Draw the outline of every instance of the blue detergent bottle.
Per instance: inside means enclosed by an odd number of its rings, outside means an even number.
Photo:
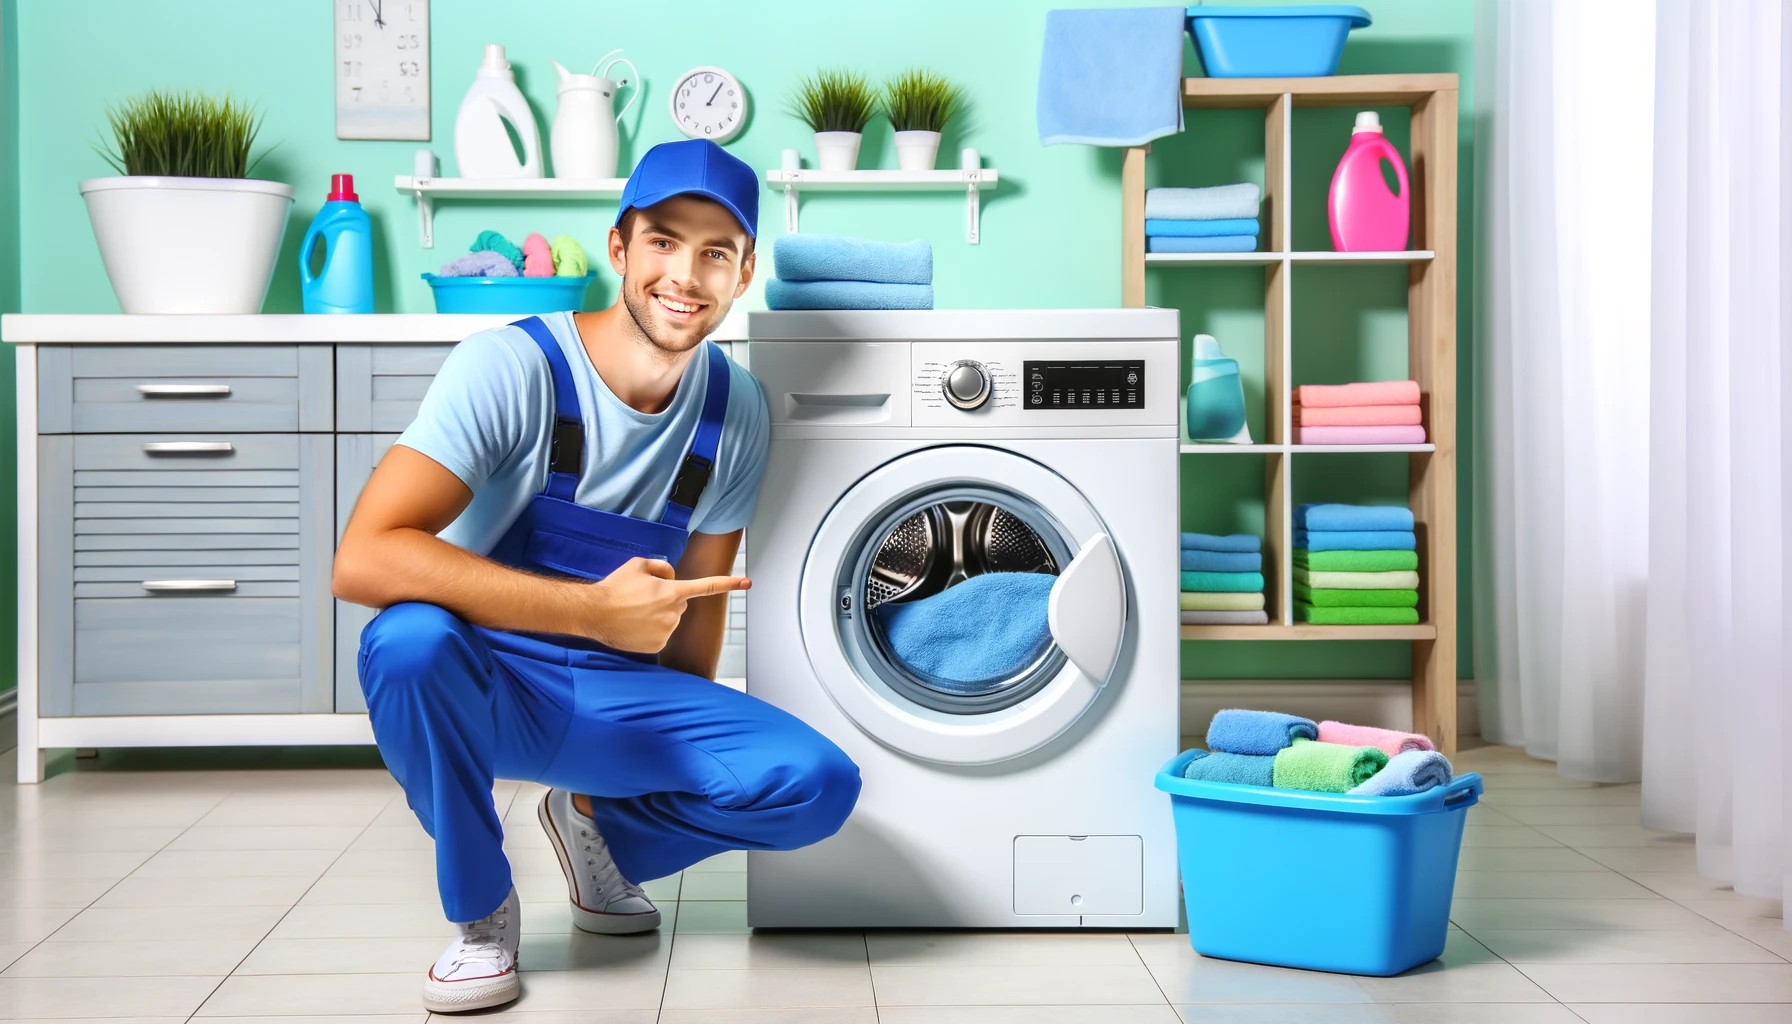
[[[374,313],[373,242],[370,218],[359,202],[354,189],[352,174],[335,174],[327,200],[307,230],[298,252],[304,313]],[[324,261],[320,272],[314,276],[311,271],[311,261],[315,246],[321,238],[325,247]]]
[[[1236,360],[1225,357],[1216,339],[1210,335],[1200,334],[1193,338],[1190,384],[1186,396],[1186,418],[1190,440],[1241,443],[1250,443],[1245,426],[1245,410],[1241,378]]]

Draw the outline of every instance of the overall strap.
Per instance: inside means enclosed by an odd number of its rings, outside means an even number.
[[[659,522],[681,530],[688,530],[693,511],[712,474],[730,394],[731,376],[728,358],[717,344],[704,343],[707,356],[707,379],[705,399],[691,447],[679,469]]]
[[[573,501],[583,464],[584,427],[570,366],[560,344],[541,318],[532,316],[514,323],[528,334],[546,356],[551,372],[554,392],[555,418],[551,439],[546,493],[561,500]]]

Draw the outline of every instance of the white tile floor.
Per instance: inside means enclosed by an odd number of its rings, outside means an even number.
[[[1783,931],[1779,904],[1741,897],[1696,874],[1689,840],[1637,827],[1638,787],[1574,784],[1511,749],[1486,747],[1463,754],[1457,765],[1486,774],[1490,794],[1470,815],[1446,956],[1397,978],[1358,978],[1201,959],[1181,934],[748,934],[743,857],[726,856],[648,886],[666,914],[660,934],[622,939],[585,935],[570,928],[561,878],[533,816],[537,787],[504,782],[499,789],[524,908],[524,998],[506,1012],[527,1024],[861,1024],[1093,1024],[1316,1022],[1440,1024],[1792,1023],[1792,932]],[[450,933],[435,902],[430,846],[384,771],[363,767],[247,770],[223,757],[188,753],[171,756],[212,770],[167,770],[167,755],[121,755],[63,770],[39,788],[0,785],[0,1018],[127,1022],[420,1022],[419,977]]]

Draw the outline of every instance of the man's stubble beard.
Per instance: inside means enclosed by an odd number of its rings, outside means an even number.
[[[682,354],[700,345],[703,339],[713,332],[714,326],[709,320],[693,324],[692,338],[687,343],[683,337],[661,337],[650,304],[655,301],[644,290],[631,287],[629,280],[625,277],[620,288],[623,303],[639,335],[661,352],[670,355]]]

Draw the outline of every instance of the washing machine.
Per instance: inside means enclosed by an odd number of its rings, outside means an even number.
[[[746,691],[792,713],[835,741],[861,767],[863,791],[854,813],[837,835],[803,850],[748,854],[748,923],[761,928],[1159,928],[1178,924],[1178,886],[1170,805],[1152,778],[1178,746],[1178,313],[1173,310],[763,312],[749,315],[750,368],[763,383],[772,418],[768,462],[748,545]],[[962,614],[944,619],[945,628],[1014,627],[1038,642],[961,675],[894,643],[896,616],[987,573],[1046,573],[1052,581],[1022,580],[1039,599],[1027,605],[954,598]]]

